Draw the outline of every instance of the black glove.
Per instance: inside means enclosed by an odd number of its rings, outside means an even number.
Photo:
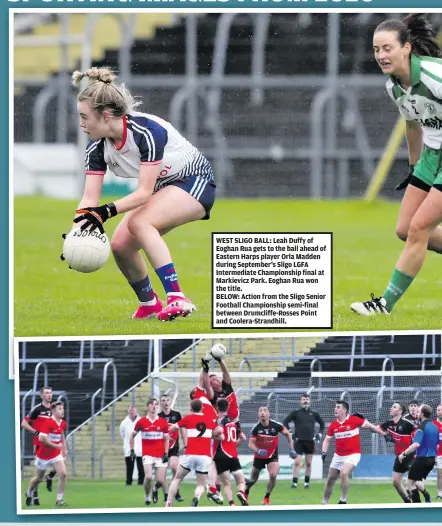
[[[85,222],[80,228],[82,231],[86,229],[91,226],[90,230],[91,232],[98,228],[101,233],[104,233],[103,224],[106,220],[117,215],[117,211],[114,203],[110,203],[99,207],[89,207],[76,210],[76,214],[82,214],[75,218],[73,222],[77,223],[81,222],[85,220]]]
[[[414,165],[409,165],[409,169],[407,177],[405,177],[403,181],[396,186],[396,190],[398,191],[402,190],[406,188],[410,182],[413,176],[414,172]]]
[[[130,453],[130,456],[132,461],[135,460],[136,456],[135,453],[136,452],[132,449]]]
[[[322,439],[322,434],[320,433],[316,433],[315,436],[315,440],[318,444]]]
[[[162,458],[162,462],[167,464],[168,462],[168,454],[166,454],[168,453],[164,454]]]
[[[208,373],[209,371],[209,363],[206,359],[202,358],[201,357],[201,361],[202,367],[205,373]]]
[[[387,443],[389,442],[391,443],[395,443],[395,441],[392,435],[388,432],[384,435],[384,438]]]
[[[38,437],[40,433],[41,432],[37,430],[34,432],[34,436],[37,437]]]
[[[353,415],[351,416],[355,416],[365,420],[364,414],[363,416],[361,413],[355,412],[351,414]]]
[[[322,452],[321,455],[322,462],[324,463],[326,458],[327,454],[326,452]]]

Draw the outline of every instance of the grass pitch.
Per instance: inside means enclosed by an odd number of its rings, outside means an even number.
[[[151,509],[164,508],[163,493],[159,491],[159,502],[155,505],[145,506],[143,488],[135,484],[128,487],[124,485],[124,481],[106,480],[68,480],[65,492],[65,500],[69,507],[62,509],[63,513],[69,513],[69,509],[118,508],[143,508],[147,512]],[[271,505],[304,505],[321,506],[325,481],[313,482],[308,490],[304,490],[302,481],[296,490],[291,489],[291,480],[279,480],[271,496]],[[377,504],[386,503],[397,504],[402,502],[390,482],[359,482],[351,481],[348,497],[348,504]],[[39,490],[41,507],[26,507],[23,501],[21,508],[34,511],[55,509],[56,484],[52,493],[48,493],[43,483]],[[174,502],[174,507],[189,507],[193,497],[194,485],[189,482],[181,485],[180,492],[184,499],[183,503]],[[260,506],[265,493],[266,483],[257,483],[251,491],[249,498],[250,505]],[[224,496],[224,506],[215,505],[203,495],[200,501],[200,508],[209,506],[218,511],[227,508],[228,504]],[[338,483],[334,489],[330,504],[337,504],[340,496],[340,491]],[[429,484],[428,489],[434,500],[438,494],[434,484]],[[237,488],[233,485],[234,497],[237,507],[241,506],[235,495]],[[21,495],[25,493],[28,481],[23,481]]]
[[[337,331],[360,331],[440,329],[440,306],[442,302],[442,280],[437,276],[442,260],[440,255],[428,253],[424,268],[391,316],[365,318],[353,314],[349,308],[351,302],[368,300],[371,292],[382,295],[404,244],[395,237],[395,225],[399,205],[385,202],[367,203],[356,201],[236,200],[218,200],[214,208],[211,220],[189,224],[168,234],[166,239],[171,251],[183,291],[193,300],[198,310],[189,318],[165,324],[156,320],[141,321],[129,319],[137,306],[137,299],[111,258],[101,270],[92,274],[81,274],[70,270],[59,258],[62,248],[61,234],[69,230],[77,203],[38,197],[15,198],[14,243],[14,314],[15,336],[49,336],[191,334],[227,331],[211,328],[211,232],[333,232],[333,329]],[[153,270],[149,273],[155,289],[165,295]],[[113,219],[106,223],[107,232],[110,236],[119,221]],[[229,333],[253,331],[227,329]]]

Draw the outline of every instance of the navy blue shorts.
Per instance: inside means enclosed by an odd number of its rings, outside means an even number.
[[[206,216],[201,219],[208,220],[210,217],[210,212],[215,201],[216,185],[209,180],[196,176],[191,176],[176,180],[166,186],[176,186],[183,189],[201,203],[206,212]]]

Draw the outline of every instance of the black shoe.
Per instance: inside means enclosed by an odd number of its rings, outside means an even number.
[[[32,496],[30,497],[29,497],[26,492],[25,494],[26,502],[26,506],[28,507],[32,506],[32,502],[33,500]]]
[[[152,500],[153,504],[157,504],[158,502],[158,489],[157,489],[154,487],[152,491]]]
[[[439,494],[436,498],[436,500],[442,500],[442,496],[439,496]]]
[[[310,489],[310,484],[308,483],[304,483],[304,489]]]
[[[126,486],[131,486],[132,484],[131,480],[130,483],[128,480],[126,483]]]
[[[151,500],[150,497],[146,497],[145,500],[145,505],[149,505],[151,504]]]
[[[57,499],[56,502],[55,506],[58,507],[67,507],[67,503],[62,499]]]
[[[214,503],[218,505],[222,505],[223,503],[218,493],[213,493],[209,491],[207,493],[207,497],[208,499],[213,501]]]
[[[175,498],[177,502],[182,502],[184,501],[183,497],[179,494],[177,494]]]
[[[52,477],[51,479],[48,475],[44,478],[46,478],[46,487],[49,492],[52,492],[52,488],[53,482]]]
[[[425,491],[423,494],[425,503],[430,503],[432,502],[431,495],[427,492],[429,491]]]
[[[195,496],[192,500],[191,505],[191,507],[197,507],[199,503],[199,501]]]
[[[239,491],[238,491],[236,495],[239,501],[240,501],[242,506],[247,506],[249,505],[246,497],[245,494],[244,494]]]
[[[297,487],[297,483],[293,482],[291,486],[292,489],[296,489]]]
[[[39,497],[38,495],[34,496],[33,497],[33,505],[38,506],[40,506]]]
[[[347,502],[345,501],[340,500],[338,503],[339,504],[347,504]]]
[[[137,485],[140,486],[142,486],[144,483],[144,481],[138,481]]]

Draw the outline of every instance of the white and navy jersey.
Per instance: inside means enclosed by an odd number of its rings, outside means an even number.
[[[418,121],[422,127],[424,145],[434,149],[439,149],[442,144],[442,59],[427,57],[420,57],[411,55],[411,88],[404,90],[395,77],[390,76],[387,82],[387,91],[398,107],[400,114],[408,121]]]
[[[160,169],[154,192],[173,181],[191,176],[195,176],[213,182],[213,172],[209,161],[169,123],[154,115],[134,112],[123,117],[123,138],[121,146],[117,149],[109,138],[104,138],[97,141],[91,141],[88,145],[85,156],[85,174],[104,175],[108,169],[117,176],[125,178],[139,178],[140,165],[159,165]]]

